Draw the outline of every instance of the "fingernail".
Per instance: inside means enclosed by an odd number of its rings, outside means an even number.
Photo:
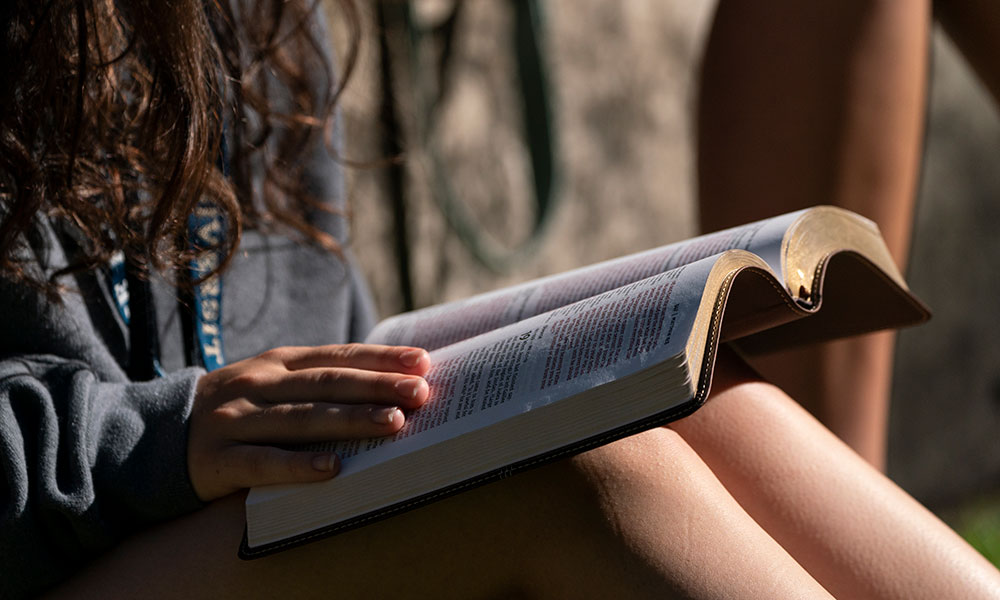
[[[420,378],[409,378],[398,381],[395,385],[396,392],[402,397],[409,400],[416,398],[422,389],[426,384],[424,380]]]
[[[400,362],[405,366],[410,367],[414,367],[419,364],[419,363],[425,354],[424,350],[417,349],[408,351],[400,355],[399,358]]]
[[[323,472],[331,472],[335,471],[338,461],[337,455],[333,454],[321,454],[313,457],[312,461],[312,466],[315,470]]]
[[[375,409],[370,412],[370,417],[373,422],[380,424],[392,424],[399,409],[395,407],[385,408]]]

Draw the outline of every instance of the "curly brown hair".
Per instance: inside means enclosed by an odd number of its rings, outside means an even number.
[[[213,202],[228,223],[220,270],[229,262],[243,227],[277,228],[336,252],[336,240],[308,223],[308,211],[331,210],[325,199],[312,196],[300,176],[306,153],[318,143],[326,143],[335,104],[355,62],[359,26],[356,8],[347,0],[339,6],[353,36],[340,78],[336,81],[324,44],[310,20],[319,0],[164,0],[7,0],[1,9],[0,108],[0,275],[53,292],[57,275],[105,264],[113,253],[123,249],[129,262],[143,269],[182,270],[190,260],[187,219],[199,202]],[[71,226],[83,241],[70,266],[48,276],[29,267],[23,252],[28,234],[39,218],[55,219]],[[229,141],[231,173],[224,175],[218,159],[224,133]]]

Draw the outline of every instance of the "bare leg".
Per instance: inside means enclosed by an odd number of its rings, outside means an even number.
[[[454,597],[458,598],[532,596],[547,598],[830,598],[820,585],[747,515],[685,442],[674,431],[659,429],[434,504],[352,532],[252,562],[240,562],[235,555],[244,518],[240,498],[228,498],[190,516],[145,532],[118,547],[58,591],[68,597],[275,597]]]
[[[903,2],[872,0],[821,3],[780,0],[747,3],[721,0],[704,57],[698,119],[698,178],[702,229],[712,230],[816,204],[835,204],[863,214],[877,221],[896,260],[904,266],[909,242],[923,126],[927,50],[930,9],[927,1]],[[811,410],[877,468],[883,468],[893,343],[891,333],[819,346],[756,366]],[[848,371],[858,364],[866,368]]]
[[[853,599],[884,598],[917,599],[964,598],[1000,598],[1000,572],[923,507],[860,458],[777,388],[755,379],[751,373],[725,368],[715,383],[713,396],[706,406],[692,416],[670,425],[693,447],[748,513],[834,596]]]

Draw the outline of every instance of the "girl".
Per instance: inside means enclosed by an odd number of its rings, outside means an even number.
[[[317,481],[337,475],[335,455],[280,449],[293,442],[387,435],[404,426],[404,412],[426,402],[429,358],[421,349],[352,344],[372,322],[369,301],[349,250],[343,247],[342,185],[332,119],[337,91],[315,3],[304,0],[213,1],[13,0],[0,9],[4,29],[0,129],[0,315],[0,455],[4,475],[1,596],[16,597],[51,591],[55,596],[386,596],[697,597],[995,597],[1000,587],[998,572],[918,504],[867,465],[775,388],[758,380],[733,357],[721,355],[714,396],[707,406],[687,419],[364,528],[253,562],[240,562],[234,554],[243,528],[242,489],[264,483]],[[352,5],[338,12],[358,29]]]

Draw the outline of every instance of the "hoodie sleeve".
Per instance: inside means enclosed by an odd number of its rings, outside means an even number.
[[[0,501],[0,556],[4,557],[1,597],[16,597],[34,593],[67,577],[86,561],[144,525],[192,511],[201,505],[189,482],[186,463],[187,424],[199,369],[189,369],[154,381],[139,383],[103,383],[85,363],[46,355],[13,357],[0,361],[0,457],[5,483]]]

